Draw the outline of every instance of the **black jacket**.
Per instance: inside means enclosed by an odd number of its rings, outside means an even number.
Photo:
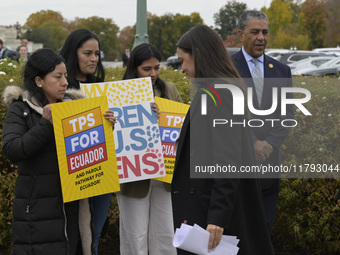
[[[201,106],[199,102],[199,97],[195,97],[184,122],[178,142],[177,154],[172,185],[172,199],[174,224],[177,229],[185,221],[190,225],[197,224],[204,228],[210,223],[224,228],[224,234],[237,236],[240,240],[239,247],[239,255],[269,255],[274,253],[265,221],[258,180],[254,179],[232,178],[226,172],[225,178],[212,178],[202,174],[201,178],[191,178],[189,169],[194,172],[195,166],[211,166],[217,163],[221,166],[226,166],[230,165],[240,167],[254,164],[253,146],[251,141],[249,129],[236,125],[234,129],[227,125],[221,125],[215,128],[210,128],[211,120],[217,118],[240,121],[244,116],[236,117],[231,114],[232,102],[231,94],[221,89],[216,89],[222,100],[223,105],[212,105],[212,100],[208,101],[208,113],[206,117],[200,116]],[[189,254],[179,249],[178,254]]]
[[[4,100],[5,104],[10,104],[7,113],[3,129],[3,151],[10,161],[18,164],[18,176],[15,187],[15,195],[13,206],[12,247],[12,254],[25,255],[25,254],[58,255],[69,255],[69,242],[66,232],[66,217],[62,195],[53,125],[49,121],[42,117],[42,108],[34,105],[27,99],[26,92],[24,94],[19,87],[13,86],[8,86],[4,93]]]

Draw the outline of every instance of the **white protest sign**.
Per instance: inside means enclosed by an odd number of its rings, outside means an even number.
[[[165,169],[162,151],[159,128],[157,118],[155,113],[151,107],[154,101],[151,78],[147,78],[90,84],[81,84],[81,89],[90,97],[94,97],[106,95],[108,99],[109,108],[114,111],[117,122],[114,128],[114,136],[118,170],[120,183],[124,183],[141,180],[165,176]]]

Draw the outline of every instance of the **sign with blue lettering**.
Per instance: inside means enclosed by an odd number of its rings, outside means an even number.
[[[165,176],[165,168],[163,156],[159,126],[156,114],[152,109],[154,99],[151,79],[149,77],[137,79],[93,84],[81,84],[81,89],[90,97],[102,96],[106,95],[108,99],[109,108],[114,111],[117,122],[114,130],[115,146],[120,183],[124,183],[152,178]],[[74,140],[75,143],[80,143],[80,140]],[[96,135],[92,140],[96,140]],[[92,143],[90,138],[89,143]]]
[[[158,97],[155,97],[155,101],[159,107],[160,111],[160,117],[159,121],[160,131],[160,136],[162,144],[162,148],[166,172],[166,176],[158,178],[156,179],[167,183],[171,183],[173,175],[176,155],[175,144],[176,141],[179,137],[182,126],[186,115],[189,108],[189,105]]]
[[[65,139],[66,152],[67,156],[97,145],[105,143],[105,138],[103,126],[100,126],[78,133],[66,138]]]
[[[60,176],[64,203],[81,199],[119,191],[120,189],[117,161],[114,146],[114,138],[112,134],[112,124],[104,118],[103,114],[108,108],[107,97],[97,97],[58,103],[56,104],[51,104],[54,131],[55,135]]]

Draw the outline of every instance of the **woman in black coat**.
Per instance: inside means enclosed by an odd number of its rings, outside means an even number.
[[[9,107],[3,128],[2,147],[4,154],[14,163],[18,163],[18,176],[15,187],[15,196],[13,204],[12,249],[12,254],[25,255],[67,255],[76,254],[76,249],[70,249],[76,247],[78,242],[70,232],[69,225],[78,226],[78,222],[72,222],[65,211],[62,195],[52,117],[50,104],[70,100],[84,98],[84,94],[79,91],[65,91],[68,85],[66,68],[63,58],[50,49],[40,49],[33,53],[26,64],[24,72],[24,90],[16,86],[7,86],[4,93],[4,102]],[[91,228],[89,224],[83,233],[83,237],[90,242],[88,250],[83,250],[83,254],[91,254],[91,236]],[[109,111],[103,115],[114,124],[113,112]],[[88,203],[81,203],[85,206],[79,209],[84,213],[89,212]]]
[[[244,86],[237,71],[227,53],[219,36],[211,29],[203,24],[193,28],[183,35],[177,44],[177,55],[182,64],[182,72],[186,73],[189,78],[196,78],[191,80],[192,84],[199,85],[203,84],[203,88],[198,88],[184,122],[178,142],[175,167],[172,185],[172,202],[175,228],[179,228],[183,222],[192,225],[196,223],[210,232],[209,250],[216,248],[220,241],[222,234],[233,235],[240,239],[238,254],[250,255],[255,254],[261,255],[274,253],[265,221],[258,180],[254,178],[241,178],[240,173],[223,173],[219,175],[204,173],[204,166],[231,166],[238,170],[243,166],[249,166],[254,165],[254,155],[248,125],[231,125],[230,120],[241,123],[247,120],[247,112],[243,115],[233,115],[233,96],[228,89],[220,89],[210,90],[216,84],[232,84],[244,92]],[[202,95],[209,89],[214,95],[220,95],[216,105],[208,96],[206,100],[206,108],[201,102]],[[229,120],[228,124],[213,126],[213,119],[222,119]],[[192,254],[185,251],[178,249],[178,254]],[[207,108],[207,116],[201,113]]]

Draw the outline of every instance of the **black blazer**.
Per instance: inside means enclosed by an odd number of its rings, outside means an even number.
[[[253,143],[257,140],[266,140],[269,144],[273,146],[273,152],[270,157],[265,163],[273,165],[281,165],[280,147],[283,143],[290,132],[290,128],[283,127],[280,122],[286,119],[294,119],[294,105],[288,105],[285,116],[281,115],[281,87],[292,87],[291,71],[289,66],[283,64],[268,56],[264,55],[264,86],[261,107],[259,107],[251,74],[241,49],[239,52],[231,56],[235,66],[241,75],[245,80],[247,86],[253,88],[253,102],[254,108],[263,110],[268,109],[272,106],[272,91],[273,87],[278,87],[278,102],[276,110],[272,114],[264,116],[252,115],[252,119],[260,119],[264,121],[263,127],[257,127],[251,128]],[[266,119],[278,119],[281,121],[275,121],[274,126],[271,121],[266,121]],[[287,98],[293,98],[293,94],[288,94]]]
[[[232,100],[231,93],[226,90],[217,90],[222,100],[223,106],[216,106],[208,99],[208,115],[204,117],[200,116],[200,97],[198,93],[194,99],[184,122],[178,142],[175,167],[172,183],[172,199],[174,223],[176,229],[186,220],[189,225],[197,224],[204,228],[210,223],[224,228],[224,234],[235,235],[241,240],[239,244],[240,250],[238,254],[253,255],[274,254],[265,221],[258,181],[254,179],[228,178],[190,178],[190,167],[197,165],[226,165],[230,164],[237,166],[254,164],[253,146],[251,141],[249,129],[240,127],[232,128],[227,125],[222,125],[213,131],[209,125],[213,118],[220,118],[222,114],[225,119],[233,118],[232,113]],[[179,249],[177,254],[189,254]]]

